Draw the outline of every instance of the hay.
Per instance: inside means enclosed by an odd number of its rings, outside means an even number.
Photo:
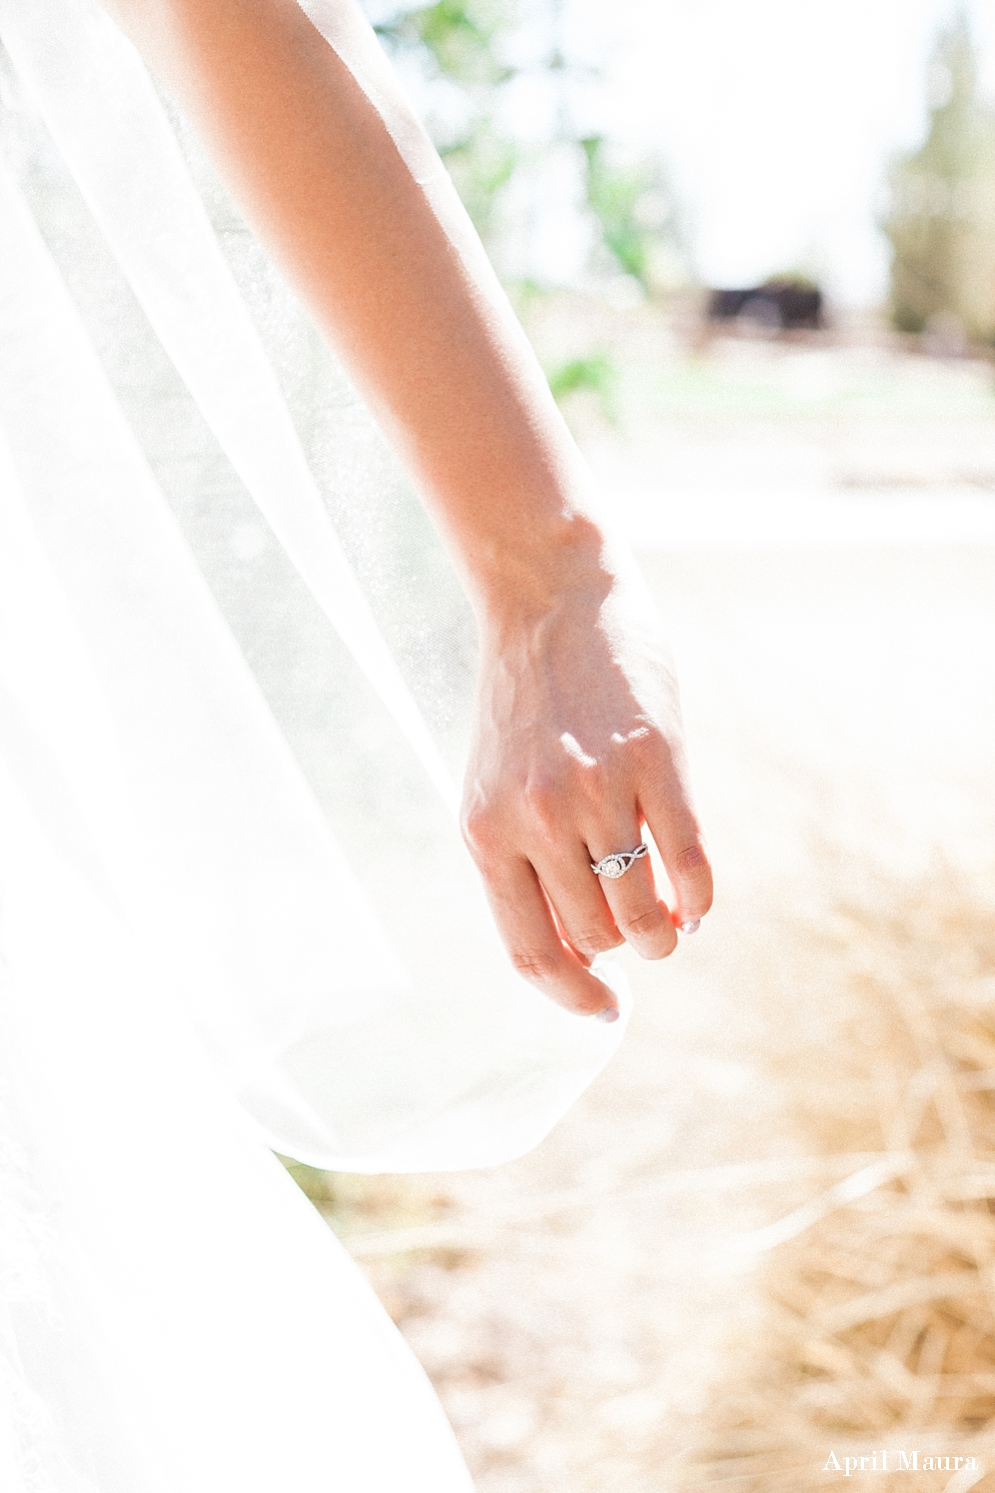
[[[669,1085],[639,1087],[640,1063],[661,1070],[666,1053],[647,1024],[603,1085],[537,1154],[497,1173],[446,1178],[328,1177],[296,1166],[292,1170],[355,1255],[423,1358],[452,1416],[481,1488],[491,1493],[673,1493],[716,1488],[734,1493],[805,1493],[843,1475],[824,1471],[828,1459],[919,1452],[919,1471],[864,1471],[884,1493],[959,1493],[995,1487],[995,1476],[955,1470],[954,1458],[973,1456],[995,1468],[995,886],[937,867],[931,877],[908,885],[830,860],[823,850],[817,883],[854,886],[852,904],[832,911],[817,889],[804,916],[800,888],[767,894],[784,915],[745,916],[723,935],[736,958],[707,977],[727,990],[739,1014],[729,1053],[747,1052],[764,1080],[720,1112],[739,1116],[737,1136],[703,1142],[700,1165],[673,1168],[692,1132],[669,1141],[669,1112],[656,1099]],[[630,1382],[611,1384],[594,1369],[623,1348],[632,1360]],[[701,1371],[674,1340],[690,1316],[701,1339]],[[676,1040],[675,1069],[689,1040],[670,1033],[675,1011],[656,1013],[662,1039]],[[633,1090],[632,1114],[618,1124],[619,1095]],[[686,1310],[671,1287],[685,1271]],[[711,1335],[722,1364],[713,1372]]]
[[[904,887],[863,877],[859,902],[786,937],[781,967],[795,985],[774,999],[820,1002],[813,1028],[799,1047],[796,1030],[770,1058],[771,1081],[781,1084],[788,1112],[815,1155],[853,1150],[879,1155],[848,1184],[837,1184],[742,1244],[768,1250],[757,1281],[761,1295],[760,1328],[730,1348],[729,1374],[711,1394],[698,1444],[684,1462],[679,1485],[751,1493],[805,1493],[839,1474],[824,1471],[829,1457],[865,1456],[864,1471],[881,1490],[992,1488],[985,1464],[995,1465],[995,917],[992,890],[938,867],[927,883]],[[880,1471],[882,1450],[917,1452],[920,1470]],[[955,1471],[957,1457],[977,1457],[982,1472]],[[926,1456],[942,1459],[922,1472]]]

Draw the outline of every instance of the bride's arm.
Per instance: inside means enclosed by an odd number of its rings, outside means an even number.
[[[463,572],[482,630],[478,727],[465,790],[465,830],[509,952],[520,971],[572,1010],[592,1013],[615,1007],[612,995],[586,968],[595,954],[628,939],[646,958],[667,955],[677,939],[672,922],[695,922],[710,906],[711,877],[688,792],[676,684],[651,606],[628,560],[614,551],[596,521],[586,471],[539,369],[436,154],[401,93],[368,25],[352,0],[304,0],[314,25],[295,0],[104,0],[196,124],[250,217],[329,333],[386,429],[406,458]],[[655,890],[648,859],[637,861],[623,879],[607,882],[591,873],[590,861],[639,843],[645,822],[656,839],[678,898],[673,920]]]

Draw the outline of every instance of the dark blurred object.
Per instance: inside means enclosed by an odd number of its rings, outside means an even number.
[[[798,277],[774,277],[758,286],[741,289],[715,289],[708,294],[707,319],[711,323],[731,322],[752,324],[756,328],[771,332],[783,332],[803,330],[820,330],[824,325],[824,300],[822,291],[813,283]]]

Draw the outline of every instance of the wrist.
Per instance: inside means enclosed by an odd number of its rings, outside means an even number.
[[[617,568],[613,563],[604,531],[588,513],[575,511],[525,523],[517,534],[476,544],[465,560],[471,597],[483,629],[498,633],[537,621],[569,604],[599,607],[617,580]]]

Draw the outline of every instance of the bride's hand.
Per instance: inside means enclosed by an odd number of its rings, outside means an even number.
[[[664,958],[677,944],[676,924],[692,932],[711,904],[711,873],[688,789],[683,732],[674,668],[640,579],[601,572],[544,608],[490,608],[483,620],[483,648],[476,729],[464,794],[464,834],[485,882],[494,915],[515,968],[548,995],[575,1012],[614,1019],[615,997],[588,969],[594,956],[627,941],[646,959]],[[648,856],[635,860],[622,877],[613,880],[593,873],[592,862],[639,845],[647,829],[658,847],[675,895],[670,909],[660,895]]]
[[[465,828],[511,957],[521,972],[573,1011],[612,1015],[615,997],[588,969],[592,956],[627,939],[647,958],[667,955],[676,943],[674,923],[690,925],[710,906],[710,874],[687,791],[683,741],[673,672],[642,586],[611,553],[586,497],[591,480],[445,171],[401,91],[356,0],[328,0],[311,7],[325,37],[295,0],[106,0],[201,131],[227,180],[336,345],[418,480],[427,505],[452,546],[481,622],[483,653],[479,722],[465,801]],[[657,843],[677,898],[673,916],[659,897],[645,856],[614,882],[592,873],[591,862],[639,846],[645,828]]]

